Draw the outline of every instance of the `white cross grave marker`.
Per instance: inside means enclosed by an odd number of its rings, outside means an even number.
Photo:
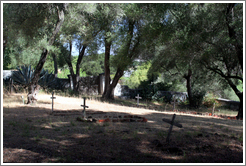
[[[23,103],[24,105],[25,103],[23,102],[25,102],[24,98],[25,97],[21,96]]]
[[[137,106],[139,106],[139,99],[141,99],[143,98],[139,96],[139,94],[136,96],[134,97],[137,98]]]
[[[86,97],[83,97],[84,101],[84,105],[80,105],[83,107],[83,118],[86,118],[86,115],[85,108],[89,108],[90,107],[86,106]]]
[[[52,112],[53,114],[53,109],[54,101],[53,100],[57,98],[55,97],[54,96],[54,92],[52,92],[52,98],[51,96],[52,102]]]

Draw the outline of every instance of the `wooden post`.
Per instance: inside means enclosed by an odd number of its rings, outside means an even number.
[[[23,103],[24,105],[25,103],[24,104],[25,99],[24,101],[24,96],[21,96]]]
[[[139,93],[137,96],[134,97],[137,98],[137,106],[139,106],[139,99],[142,99],[142,97],[139,97]]]
[[[173,105],[173,112],[175,109],[175,103],[176,99],[175,98],[175,94],[173,97],[174,102]]]
[[[10,80],[9,88],[11,95],[13,92],[13,79],[11,77]]]
[[[89,108],[90,107],[86,106],[86,97],[83,97],[84,101],[84,105],[80,105],[83,107],[83,118],[86,119],[86,115],[85,108]]]
[[[52,98],[51,96],[52,102],[52,114],[53,112],[53,106],[54,104],[53,100],[57,98],[55,97],[53,97],[54,93],[55,92],[52,92]]]
[[[213,103],[212,116],[214,116],[215,107],[215,103]]]

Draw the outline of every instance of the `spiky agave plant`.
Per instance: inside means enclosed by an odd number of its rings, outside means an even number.
[[[51,71],[51,73],[48,72],[48,70],[45,70],[43,68],[40,74],[40,77],[38,83],[39,85],[45,89],[51,88],[53,85],[57,84],[57,81],[55,75],[53,75]]]
[[[17,67],[17,71],[14,71],[12,75],[12,78],[15,83],[21,85],[25,88],[28,87],[27,104],[37,101],[37,96],[39,89],[40,86],[44,87],[44,88],[50,84],[52,84],[53,79],[54,80],[51,73],[49,75],[48,70],[45,71],[44,69],[41,71],[40,76],[38,83],[40,85],[32,85],[30,86],[32,79],[34,75],[34,70],[30,67],[32,66],[20,66],[22,67]],[[53,78],[51,79],[46,79],[48,78]]]
[[[11,78],[12,78],[14,82],[20,85],[24,86],[25,89],[31,81],[31,80],[33,76],[33,69],[32,71],[31,66],[20,66],[22,67],[17,67],[17,71],[13,71]]]
[[[42,88],[46,89],[50,88],[51,89],[62,89],[65,87],[65,83],[61,82],[58,78],[56,78],[54,74],[48,72],[48,70],[46,70],[42,69],[42,70],[40,73],[40,79],[39,77],[38,83]],[[33,77],[34,73],[34,69],[31,68],[31,66],[20,66],[22,67],[17,67],[17,71],[14,71],[11,76],[15,83],[21,85],[25,88],[29,85]]]

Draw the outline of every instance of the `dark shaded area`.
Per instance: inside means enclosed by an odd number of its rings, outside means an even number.
[[[190,118],[190,122],[184,114],[185,121],[179,118],[176,118],[178,122],[183,124],[183,130],[178,129],[173,131],[169,145],[165,141],[166,135],[169,125],[164,123],[162,128],[155,127],[155,122],[149,123],[129,122],[129,124],[136,124],[130,127],[125,123],[89,123],[75,121],[78,115],[60,116],[54,116],[49,114],[52,110],[38,107],[25,107],[9,108],[3,107],[4,114],[3,121],[3,156],[4,162],[32,162],[37,163],[41,162],[82,163],[198,163],[243,163],[243,151],[241,145],[235,146],[226,142],[233,140],[235,144],[240,144],[236,135],[234,136],[222,134],[217,131],[209,129],[209,125],[213,125],[213,128],[220,128],[220,126],[227,126],[228,120],[219,119],[215,123],[210,122],[208,118],[196,117]],[[29,157],[23,157],[21,153],[16,153],[18,160],[14,161],[7,161],[10,149],[23,149],[30,152]],[[95,110],[89,110],[87,116],[103,116],[102,113]],[[195,132],[196,128],[191,125],[195,122],[205,125],[200,127],[202,132]],[[150,116],[160,116],[161,122],[163,114],[154,113]],[[166,119],[171,119],[172,114],[165,114]],[[232,123],[229,130],[239,125]],[[122,115],[131,115],[124,113],[119,113]],[[31,113],[26,109],[32,109]],[[77,112],[82,110],[71,110]],[[43,125],[48,124],[49,128]],[[51,123],[56,122],[61,125]],[[235,133],[240,131],[235,129]]]

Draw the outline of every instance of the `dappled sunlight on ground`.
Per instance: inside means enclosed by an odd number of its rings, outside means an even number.
[[[64,112],[64,114],[51,114],[51,95],[39,95],[40,100],[35,105],[24,105],[17,101],[19,94],[8,97],[4,97],[3,108],[4,158],[4,162],[111,162],[148,162],[152,163],[169,162],[178,162],[201,161],[205,162],[212,161],[217,162],[219,161],[226,162],[231,160],[235,162],[240,162],[243,148],[243,121],[232,120],[217,118],[206,116],[176,113],[175,122],[182,124],[182,129],[174,126],[170,137],[171,144],[166,144],[166,138],[170,124],[162,121],[163,118],[171,120],[174,112],[163,112],[141,108],[125,106],[94,100],[86,100],[86,105],[90,106],[86,110],[88,116],[102,118],[106,116],[125,116],[134,115],[147,118],[148,122],[103,122],[105,123],[82,122],[75,120],[82,115],[82,110],[83,99],[75,98],[69,98],[57,96],[54,102],[54,111],[59,112]],[[226,156],[224,159],[220,160],[221,156]],[[217,156],[213,156],[215,152]]]

